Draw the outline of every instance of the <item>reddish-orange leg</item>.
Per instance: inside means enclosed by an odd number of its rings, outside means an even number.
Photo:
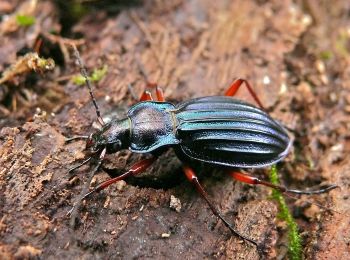
[[[136,175],[143,172],[153,164],[157,158],[156,156],[150,157],[152,158],[142,160],[132,165],[128,171],[117,177],[113,178],[101,183],[95,188],[91,191],[85,194],[80,198],[78,202],[74,204],[72,208],[67,214],[70,214],[79,203],[87,197],[91,195],[93,193],[98,192],[104,189],[110,185],[114,183],[124,179],[130,176]],[[97,170],[100,165],[100,164],[94,169]],[[99,161],[102,162],[102,160]]]
[[[155,89],[156,93],[157,99],[156,101],[163,102],[165,101],[163,90],[159,87],[158,87],[157,83],[150,82],[148,76],[148,74],[145,68],[142,63],[138,60],[136,60],[140,72],[144,78],[144,79],[146,83],[145,89],[146,89],[141,96],[140,101],[142,101],[153,100],[152,95],[150,97],[147,93],[145,96],[145,92],[147,91],[147,87],[149,89]]]
[[[148,90],[147,89],[153,89],[155,88],[157,100],[155,101],[163,102],[165,101],[164,94],[162,88],[161,88],[156,84],[158,83],[153,83],[147,82],[145,88],[146,89],[143,93],[140,98],[139,101],[152,101],[153,99],[151,92]]]
[[[151,93],[147,90],[145,90],[141,96],[139,100],[140,102],[143,101],[153,101],[153,98]]]
[[[256,102],[262,110],[266,110],[265,109],[257,95],[253,89],[250,85],[248,81],[244,79],[238,78],[239,79],[235,79],[231,85],[225,93],[225,96],[234,96],[242,85],[244,83],[248,90],[251,95]]]
[[[186,176],[189,181],[194,184],[195,187],[198,192],[205,200],[209,206],[215,216],[217,216],[231,231],[233,233],[242,239],[247,241],[255,245],[259,251],[261,250],[261,246],[255,241],[249,238],[242,234],[238,231],[230,224],[223,217],[219,212],[214,206],[212,202],[209,200],[209,196],[199,182],[199,181],[193,170],[189,167],[188,166],[184,166],[183,168]]]
[[[156,86],[156,91],[157,101],[161,102],[165,102],[165,100],[164,93],[162,88],[158,86]]]
[[[238,181],[246,183],[253,185],[262,185],[276,189],[283,193],[303,194],[307,194],[309,195],[314,194],[318,194],[327,192],[333,189],[339,187],[336,185],[331,185],[323,189],[316,190],[312,191],[307,191],[295,190],[287,189],[285,186],[277,185],[271,183],[249,175],[243,173],[231,171],[229,173],[232,177]]]

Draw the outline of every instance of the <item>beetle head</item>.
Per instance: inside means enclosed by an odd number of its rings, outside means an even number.
[[[97,131],[96,133],[90,134],[86,142],[85,151],[86,149],[88,153],[94,154],[106,147],[106,142],[102,135],[101,136],[101,131]]]
[[[129,137],[130,133],[130,127],[128,119],[124,119],[120,120],[113,120],[109,123],[103,126],[102,129],[90,135],[86,143],[86,150],[91,153],[95,153],[102,150],[103,148],[107,148],[107,153],[114,153],[123,149],[127,149],[130,143]]]

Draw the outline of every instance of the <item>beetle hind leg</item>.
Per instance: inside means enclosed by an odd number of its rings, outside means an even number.
[[[255,245],[260,253],[262,250],[262,245],[255,241],[242,234],[237,230],[227,221],[226,221],[210,200],[208,195],[198,180],[198,179],[194,172],[190,167],[186,166],[183,167],[186,176],[189,181],[194,184],[195,187],[198,192],[204,199],[207,203],[215,216],[217,216],[231,231],[234,234],[243,240],[247,241]]]
[[[278,190],[283,193],[302,194],[310,195],[315,194],[319,194],[327,192],[340,186],[337,185],[329,185],[328,187],[321,189],[317,190],[305,191],[288,189],[287,187],[280,185],[276,185],[270,182],[262,180],[258,178],[239,172],[230,171],[229,173],[232,177],[238,181],[253,185],[263,185]]]

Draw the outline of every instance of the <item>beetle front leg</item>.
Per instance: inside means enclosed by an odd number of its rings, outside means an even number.
[[[217,216],[231,231],[233,233],[240,238],[253,244],[257,247],[258,251],[261,251],[261,245],[260,245],[255,241],[249,238],[242,234],[238,231],[230,224],[223,217],[219,212],[214,206],[212,202],[209,200],[209,196],[199,182],[197,177],[194,172],[190,167],[186,166],[183,167],[186,176],[189,181],[194,184],[196,189],[200,195],[204,198],[207,203],[215,216]]]
[[[337,185],[331,185],[323,189],[322,189],[311,191],[292,190],[287,188],[287,187],[280,185],[276,185],[270,182],[262,180],[244,173],[231,171],[229,173],[232,177],[238,181],[246,183],[253,185],[262,185],[276,189],[283,193],[304,194],[310,195],[315,194],[319,194],[327,192],[338,187]]]
[[[244,83],[248,90],[251,95],[256,102],[262,110],[265,110],[264,105],[263,107],[262,103],[253,89],[250,85],[248,81],[244,79],[238,78],[239,79],[235,79],[231,85],[225,93],[225,96],[234,96],[237,92],[243,83]]]
[[[98,170],[100,166],[101,166],[106,153],[106,149],[107,148],[103,149],[98,158],[97,163],[95,167],[90,173],[89,175],[87,184],[84,187],[79,197],[80,197],[74,204],[72,208],[67,214],[67,215],[71,215],[70,226],[73,227],[74,227],[77,214],[78,214],[77,209],[80,205],[80,204],[84,197],[81,197],[81,195],[85,194],[88,190],[88,189],[93,177]],[[79,165],[79,167],[83,165],[88,161],[86,159],[84,162]],[[73,167],[70,171],[70,172],[75,169],[77,168],[75,166],[73,170]]]
[[[148,168],[156,161],[157,157],[153,156],[152,158],[142,160],[138,162],[131,166],[131,167],[128,171],[121,175],[117,177],[113,178],[101,183],[95,188],[89,192],[84,194],[79,200],[78,202],[74,204],[72,208],[67,214],[68,215],[72,213],[77,205],[83,200],[92,194],[96,192],[98,192],[106,188],[112,184],[121,180],[123,180],[130,176],[136,175],[143,172]],[[97,171],[97,167],[96,166],[95,171]],[[99,163],[98,167],[101,165]]]
[[[95,192],[98,192],[106,188],[112,184],[121,180],[123,180],[128,177],[136,175],[144,172],[145,171],[156,161],[157,157],[153,156],[153,157],[146,159],[140,161],[131,166],[129,170],[123,174],[119,176],[106,181],[101,183],[93,190],[86,194],[83,198],[83,199]]]

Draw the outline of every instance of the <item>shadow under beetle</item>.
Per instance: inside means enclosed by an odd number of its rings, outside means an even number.
[[[141,161],[131,166],[129,170],[119,176],[103,182],[80,198],[78,203],[93,193],[100,191],[112,184],[133,175],[144,172],[157,158],[164,148],[173,148],[176,154],[184,164],[183,169],[188,180],[193,183],[200,195],[204,198],[215,215],[238,237],[255,245],[261,251],[262,245],[241,233],[237,230],[225,219],[211,202],[206,192],[200,183],[195,173],[190,166],[192,161],[198,161],[227,168],[231,176],[238,181],[254,185],[261,184],[283,192],[299,194],[316,194],[325,192],[338,187],[332,184],[326,188],[314,191],[290,190],[283,186],[277,185],[237,171],[240,168],[259,168],[272,165],[283,159],[287,154],[292,143],[284,127],[268,115],[259,99],[248,82],[243,79],[236,79],[223,96],[213,96],[198,98],[182,102],[176,105],[165,101],[162,89],[155,84],[148,83],[147,87],[156,89],[156,101],[146,89],[140,98],[140,102],[132,106],[124,119],[119,120],[113,119],[108,123],[104,123],[92,91],[85,68],[80,58],[78,50],[73,46],[75,55],[79,63],[81,72],[85,79],[91,98],[96,110],[97,116],[101,129],[88,136],[77,136],[66,140],[86,139],[86,149],[90,157],[69,171],[72,171],[87,163],[93,158],[97,159],[94,174],[102,164],[105,154],[114,153],[123,149],[128,149],[132,152],[139,153],[150,153],[152,157]],[[258,104],[259,108],[242,101],[232,98],[244,83],[252,97]],[[77,204],[68,212],[72,213]]]

